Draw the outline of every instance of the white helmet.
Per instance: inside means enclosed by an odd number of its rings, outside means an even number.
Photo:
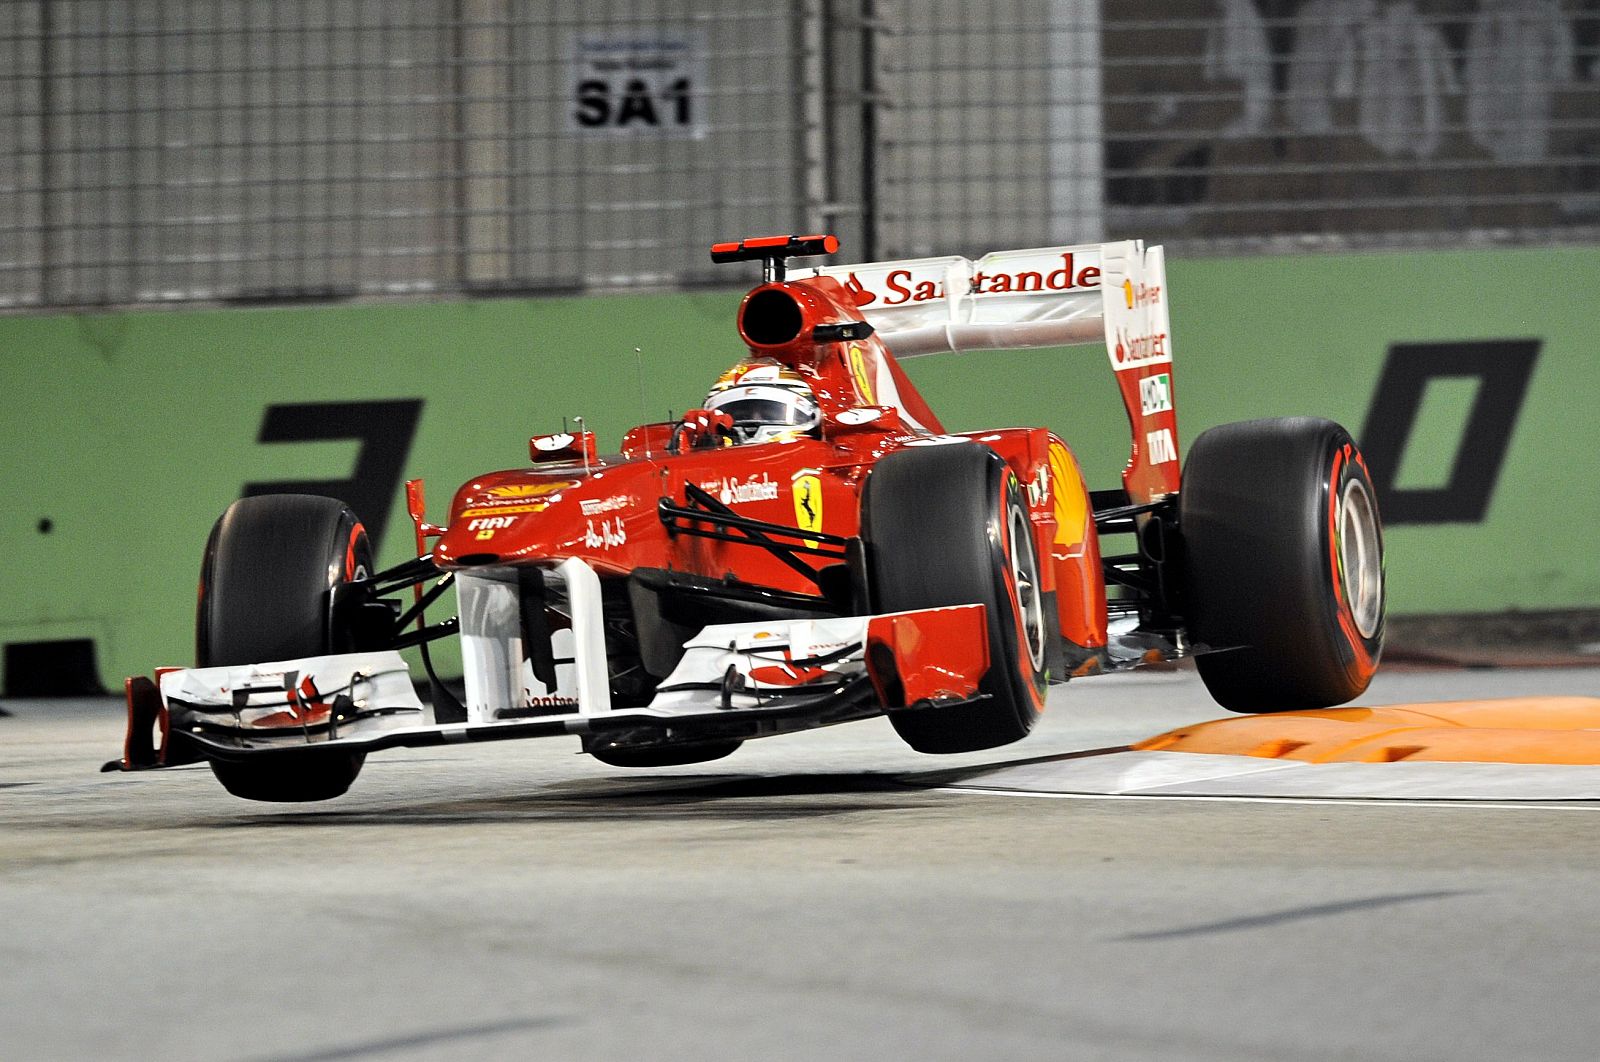
[[[740,444],[765,442],[793,438],[816,429],[821,423],[820,410],[811,387],[798,373],[773,361],[762,359],[743,363],[726,372],[713,387],[704,404],[705,409],[727,413],[734,422],[735,441]]]

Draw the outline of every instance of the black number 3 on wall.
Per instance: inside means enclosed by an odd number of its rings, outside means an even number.
[[[361,445],[349,479],[303,480],[244,484],[243,496],[283,493],[302,493],[334,497],[347,503],[364,522],[375,553],[381,548],[387,521],[424,403],[420,398],[382,401],[275,404],[266,408],[257,440],[262,444],[357,439]]]
[[[1385,525],[1482,521],[1488,508],[1541,345],[1538,338],[1430,343],[1398,343],[1390,346],[1361,435],[1361,444],[1378,496]],[[1429,383],[1436,378],[1475,378],[1479,383],[1453,459],[1449,479],[1442,488],[1398,489],[1394,485]]]

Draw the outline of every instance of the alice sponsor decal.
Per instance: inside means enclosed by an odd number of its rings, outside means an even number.
[[[1142,378],[1139,382],[1142,414],[1147,416],[1172,409],[1169,374],[1163,373]]]
[[[614,520],[609,518],[600,521],[598,525],[592,520],[586,521],[584,540],[585,546],[591,549],[603,549],[608,550],[627,543],[627,536],[623,521],[619,518]]]
[[[1178,460],[1177,449],[1170,429],[1163,428],[1146,434],[1146,438],[1151,464],[1173,463]]]
[[[1131,336],[1119,328],[1116,343],[1112,350],[1112,358],[1115,369],[1119,371],[1147,364],[1169,362],[1171,357],[1167,350],[1167,334],[1163,332]]]
[[[821,532],[823,513],[823,502],[819,476],[814,474],[803,474],[793,481],[792,490],[797,525],[801,531]],[[806,539],[804,544],[812,549],[818,547],[818,540]]]
[[[775,500],[778,496],[779,486],[766,472],[741,480],[729,477],[701,482],[701,488],[714,495],[724,504],[734,504],[750,502]]]
[[[626,495],[619,494],[603,499],[590,499],[579,501],[579,507],[583,516],[592,516],[615,511],[626,507],[631,499]]]
[[[1101,269],[1098,264],[1078,265],[1073,252],[1059,254],[1060,265],[1053,269],[975,272],[971,277],[968,291],[975,295],[1039,292],[1060,292],[1100,288]],[[918,277],[911,269],[890,270],[883,278],[881,291],[870,290],[852,271],[843,283],[859,307],[881,302],[885,307],[940,300],[946,295],[943,277]]]

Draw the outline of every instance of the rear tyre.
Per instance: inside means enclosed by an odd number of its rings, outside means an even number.
[[[863,494],[862,535],[870,551],[870,573],[875,609],[887,612],[970,604],[987,606],[990,667],[979,688],[985,699],[969,705],[891,712],[889,718],[897,733],[911,748],[924,753],[960,753],[1009,744],[1027,735],[1043,710],[1047,675],[1045,665],[1047,631],[1028,507],[1016,478],[1000,455],[979,444],[953,444],[910,448],[888,455],[874,467]]]
[[[1385,594],[1382,537],[1375,492],[1362,457],[1348,433],[1335,422],[1313,418],[1288,418],[1233,423],[1202,432],[1191,448],[1182,477],[1179,516],[1185,555],[1184,599],[1190,635],[1198,642],[1224,651],[1200,654],[1196,665],[1213,699],[1231,711],[1257,713],[1326,707],[1347,702],[1365,691],[1376,669],[1383,643]]]
[[[269,495],[239,499],[225,511],[211,532],[203,560],[197,618],[197,660],[200,667],[251,664],[358,650],[354,631],[332,613],[333,587],[373,572],[372,549],[359,519],[338,500],[308,495]],[[210,761],[214,774],[229,792],[246,799],[285,802],[326,800],[346,793],[364,763],[364,753],[310,749],[257,761]]]

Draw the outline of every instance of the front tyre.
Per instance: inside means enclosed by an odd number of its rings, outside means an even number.
[[[889,612],[982,603],[987,613],[990,668],[978,687],[984,698],[972,704],[891,712],[889,718],[897,733],[911,748],[923,753],[958,753],[990,748],[1019,740],[1030,731],[1044,708],[1047,673],[1045,667],[1047,630],[1029,510],[1017,479],[1001,456],[979,444],[953,444],[909,448],[887,455],[872,471],[862,496],[862,535],[870,550],[870,574],[876,611]]]
[[[1383,643],[1385,596],[1382,534],[1373,485],[1359,450],[1341,425],[1314,417],[1246,421],[1208,429],[1193,442],[1182,477],[1178,516],[1185,549],[1184,598],[1190,636],[1218,652],[1199,655],[1196,665],[1213,699],[1231,711],[1260,713],[1325,707],[1345,703],[1364,692],[1376,671]]]
[[[372,549],[359,519],[338,500],[309,495],[270,495],[238,499],[223,513],[212,530],[203,558],[196,626],[198,667],[260,663],[359,650],[356,632],[333,611],[332,590],[341,583],[364,577],[373,571]],[[364,763],[364,753],[311,748],[255,760],[210,762],[214,774],[229,792],[246,799],[287,802],[326,800],[346,793]]]

